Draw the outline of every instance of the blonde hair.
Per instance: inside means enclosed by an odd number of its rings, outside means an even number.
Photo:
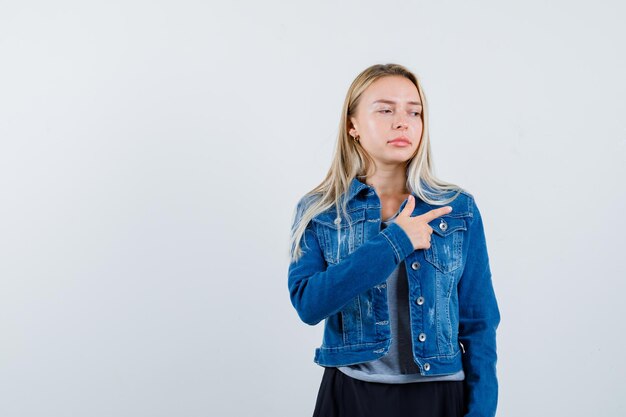
[[[402,65],[389,63],[372,65],[360,73],[351,84],[344,100],[336,146],[330,168],[324,180],[312,190],[305,194],[296,208],[292,223],[290,243],[290,261],[296,261],[302,256],[301,241],[308,224],[315,216],[335,205],[338,216],[341,210],[345,218],[349,218],[347,211],[347,198],[342,198],[346,193],[353,178],[365,178],[372,174],[375,169],[375,162],[362,146],[348,134],[350,117],[355,114],[362,94],[374,81],[387,76],[402,76],[411,81],[417,88],[422,104],[422,119],[423,127],[422,136],[415,154],[406,162],[407,188],[426,203],[436,205],[444,205],[454,200],[462,190],[460,186],[437,179],[434,174],[428,129],[428,107],[422,87],[417,76]],[[452,197],[446,198],[450,191],[457,191]]]

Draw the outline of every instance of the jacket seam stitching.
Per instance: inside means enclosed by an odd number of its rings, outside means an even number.
[[[395,245],[389,237],[388,237],[384,231],[380,233],[389,241],[389,242],[393,249],[397,259],[400,260],[401,260],[400,254],[399,253]]]

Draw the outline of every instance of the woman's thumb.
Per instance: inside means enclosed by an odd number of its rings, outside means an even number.
[[[408,200],[403,209],[401,213],[402,214],[410,217],[412,213],[415,206],[415,203],[414,198],[412,195],[408,195]]]

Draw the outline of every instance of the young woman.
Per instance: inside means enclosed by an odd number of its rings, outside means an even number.
[[[291,234],[291,258],[288,275],[288,285],[292,303],[303,322],[312,325],[325,321],[322,344],[315,352],[314,361],[325,368],[318,394],[314,417],[473,416],[495,416],[497,400],[496,353],[496,330],[501,318],[492,284],[482,219],[473,195],[455,185],[441,181],[433,175],[428,130],[428,108],[422,88],[416,76],[402,65],[372,65],[358,75],[349,88],[343,107],[336,150],[330,170],[322,183],[301,198],[296,207]]]

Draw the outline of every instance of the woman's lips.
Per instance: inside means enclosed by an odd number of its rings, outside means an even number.
[[[395,139],[391,141],[389,141],[389,144],[399,147],[405,147],[410,145],[410,143],[408,140],[402,139]]]

